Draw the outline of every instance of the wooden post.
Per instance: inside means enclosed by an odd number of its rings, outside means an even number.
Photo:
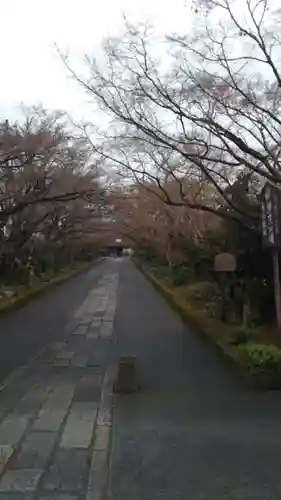
[[[276,317],[278,330],[281,331],[281,300],[280,285],[279,264],[279,253],[278,248],[273,248],[273,267],[274,289],[274,295],[275,301]]]

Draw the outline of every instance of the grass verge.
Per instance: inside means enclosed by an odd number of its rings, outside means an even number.
[[[79,265],[74,269],[67,269],[62,271],[48,281],[43,282],[34,287],[30,287],[26,288],[16,296],[14,297],[0,300],[0,315],[5,314],[12,311],[22,307],[32,299],[37,297],[43,294],[57,286],[65,282],[79,274],[90,269],[94,265],[101,261],[98,259],[96,260]]]

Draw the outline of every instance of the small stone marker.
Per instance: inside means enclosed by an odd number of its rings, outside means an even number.
[[[137,376],[136,357],[132,356],[125,356],[120,358],[118,365],[117,373],[114,382],[113,388],[115,393],[125,393],[123,394],[136,392],[139,390],[139,386]]]

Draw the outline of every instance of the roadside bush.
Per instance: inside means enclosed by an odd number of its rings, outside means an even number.
[[[259,334],[259,330],[255,328],[245,327],[241,326],[241,327],[236,328],[233,332],[231,343],[235,345],[245,344],[247,343],[256,341]]]
[[[169,270],[168,266],[160,265],[153,265],[149,267],[151,271],[156,278],[164,279],[168,279],[169,277]]]
[[[186,296],[187,300],[199,301],[206,302],[213,301],[215,296],[220,296],[218,285],[213,282],[204,281],[191,284],[186,287]]]
[[[136,249],[135,253],[135,257],[141,261],[144,262],[153,263],[159,261],[158,256],[152,247],[147,246],[143,246],[141,247]]]
[[[248,344],[244,344],[237,347],[237,359],[241,367],[254,374],[261,372],[268,372],[277,373],[281,375],[281,350],[275,346],[271,345],[265,345],[250,343]]]
[[[192,274],[191,270],[189,267],[185,266],[176,266],[171,269],[171,281],[173,285],[177,287],[185,284],[189,281]]]
[[[214,294],[212,298],[211,297],[205,305],[205,309],[209,317],[214,318],[220,318],[221,314],[222,301],[221,296],[220,294]]]

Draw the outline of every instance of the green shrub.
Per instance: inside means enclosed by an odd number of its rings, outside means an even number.
[[[186,298],[191,300],[208,302],[214,300],[214,297],[219,297],[220,295],[219,289],[217,284],[213,282],[203,281],[201,282],[193,283],[186,288]]]
[[[156,278],[168,279],[171,285],[178,287],[184,285],[190,278],[192,272],[190,268],[186,266],[181,266],[177,265],[170,268],[166,265],[151,265],[150,269],[153,274]]]
[[[259,334],[259,330],[254,328],[246,327],[241,326],[241,327],[236,328],[233,333],[233,337],[232,338],[231,343],[235,345],[245,344],[247,343],[256,341]]]
[[[158,265],[154,265],[156,266],[151,266],[150,269],[152,273],[156,278],[160,278],[165,279],[169,277],[169,270],[168,266]]]
[[[257,311],[250,310],[248,314],[247,321],[248,324],[251,329],[255,329],[256,327],[260,326],[261,322],[260,317],[260,313]]]
[[[275,346],[271,345],[266,345],[250,343],[248,344],[243,344],[237,347],[237,358],[239,363],[241,367],[252,373],[263,372],[268,372],[281,373],[281,350]]]
[[[222,304],[221,296],[218,294],[214,294],[212,298],[207,301],[205,305],[205,309],[207,313],[208,316],[212,318],[220,318],[221,314],[221,302]]]
[[[187,283],[190,278],[191,274],[191,270],[189,267],[185,266],[176,266],[171,269],[171,281],[173,285],[177,287],[180,286],[185,285],[183,284]]]

